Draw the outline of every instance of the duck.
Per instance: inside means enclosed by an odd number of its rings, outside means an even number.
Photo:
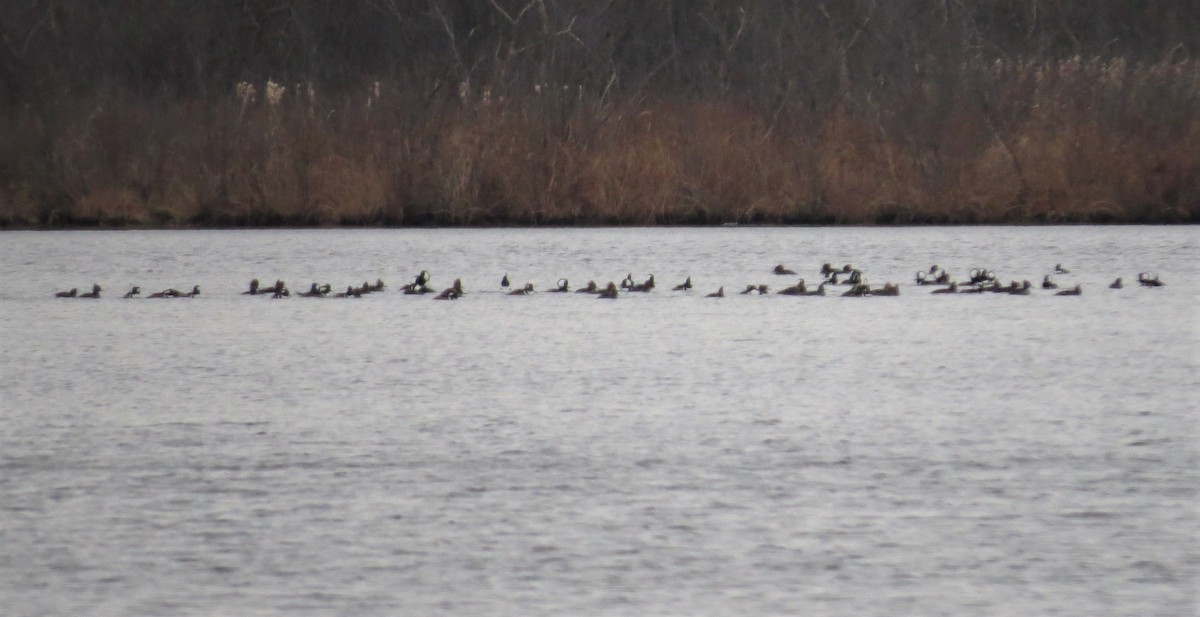
[[[917,271],[915,278],[916,285],[946,285],[950,283],[950,277],[948,272],[940,268],[937,264],[933,264],[928,272],[922,271]]]
[[[133,286],[131,290],[124,295],[123,298],[130,299],[140,294],[140,288],[137,286]]]
[[[951,282],[948,286],[943,288],[936,289],[930,293],[934,294],[954,294],[958,293],[958,286],[957,282]]]
[[[569,281],[565,278],[561,278],[556,282],[556,287],[548,291],[554,293],[565,293],[570,291],[569,286]]]
[[[147,296],[147,298],[154,299],[169,298],[174,297],[173,292],[176,291],[172,289],[169,289],[158,292],[154,292]]]
[[[879,296],[886,296],[891,297],[900,295],[900,290],[898,284],[892,283],[885,283],[881,289],[872,292],[872,295]]]
[[[77,288],[72,288],[68,291],[61,291],[56,293],[54,297],[67,298],[75,298],[78,294]]]
[[[506,288],[510,286],[510,282],[506,272],[502,278],[500,284],[501,287]]]
[[[1071,272],[1064,268],[1063,268],[1061,264],[1056,264],[1054,268],[1054,273],[1059,274],[1068,274]]]
[[[805,295],[807,291],[805,280],[802,277],[797,284],[793,286],[785,288],[776,293],[780,295],[791,295],[798,296]]]
[[[1058,289],[1058,284],[1054,283],[1050,274],[1046,274],[1041,285],[1043,289]]]
[[[181,294],[180,297],[194,298],[200,294],[200,289],[198,285],[194,285],[191,291],[185,294]]]
[[[1161,282],[1158,275],[1156,273],[1152,278],[1146,271],[1138,274],[1138,281],[1140,285],[1147,287],[1160,287],[1165,285],[1165,283]]]
[[[796,275],[796,272],[786,267],[782,264],[777,264],[772,272],[777,275]]]
[[[651,274],[644,283],[633,285],[628,291],[643,292],[648,292],[655,288],[655,278],[653,274]]]
[[[259,290],[260,284],[258,279],[255,278],[250,281],[248,290],[241,293],[241,295],[259,295]]]
[[[91,292],[80,294],[76,297],[83,298],[89,298],[96,299],[100,298],[100,293],[103,289],[98,284],[94,284]]]
[[[290,295],[290,292],[287,290],[286,285],[282,280],[277,279],[273,286],[262,288],[257,283],[257,278],[251,282],[252,295],[269,295],[276,298]]]
[[[361,297],[361,293],[356,290],[351,286],[348,286],[345,292],[339,292],[333,295],[336,298],[349,298],[353,297],[356,298]]]
[[[368,289],[370,291],[374,292],[379,291],[383,291],[386,286],[382,279],[378,278],[375,283],[368,285],[364,284]]]
[[[523,288],[512,291],[510,291],[508,295],[515,296],[524,295],[528,295],[534,293],[534,287],[532,283],[527,283]]]
[[[323,297],[330,292],[328,285],[320,286],[316,283],[312,282],[309,290],[299,294],[300,297]]]
[[[1118,276],[1113,283],[1109,285],[1109,288],[1114,289],[1122,289],[1123,285],[1122,278]]]
[[[433,299],[438,300],[452,300],[457,299],[464,294],[462,283],[460,278],[456,278],[452,286],[444,290]]]
[[[415,276],[411,282],[401,287],[402,292],[408,295],[416,295],[428,293],[432,293],[434,289],[427,287],[430,280],[430,276],[427,270],[423,270]]]
[[[724,298],[725,296],[723,285],[715,292],[713,292],[706,295],[707,298]]]
[[[970,271],[970,280],[968,284],[975,285],[993,281],[997,278],[994,271],[988,270],[984,268],[975,268]]]
[[[680,284],[673,287],[673,291],[687,291],[693,288],[692,282],[689,275],[684,282]]]
[[[620,288],[624,290],[632,290],[635,285],[632,277],[632,273],[630,273],[621,281]]]
[[[580,293],[597,294],[601,292],[594,280],[592,280],[584,287],[576,290],[576,293]]]
[[[863,297],[872,295],[870,287],[865,283],[860,283],[855,285],[849,290],[841,294],[842,297]]]
[[[835,273],[848,274],[855,270],[854,266],[851,264],[846,264],[840,269],[834,268],[830,263],[826,262],[822,266],[820,270],[821,275],[827,277]]]
[[[762,284],[758,285],[750,284],[749,283],[743,291],[739,292],[742,295],[755,294],[753,293],[761,294],[766,294],[769,290],[769,286]]]
[[[1057,292],[1055,295],[1058,296],[1078,296],[1082,293],[1081,289],[1081,285],[1077,284],[1074,288]]]
[[[806,292],[802,295],[809,296],[826,296],[826,283],[822,281],[818,286],[816,290]]]
[[[598,293],[597,297],[605,299],[617,299],[619,294],[617,285],[611,280],[604,289]]]
[[[1014,282],[1013,287],[1007,292],[1011,295],[1030,295],[1032,285],[1029,280],[1024,280],[1019,286]]]

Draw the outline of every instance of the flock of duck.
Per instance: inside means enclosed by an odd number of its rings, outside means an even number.
[[[900,294],[900,285],[889,282],[878,288],[872,287],[864,279],[862,271],[849,264],[837,269],[827,262],[819,270],[821,282],[812,290],[802,277],[797,283],[775,291],[778,295],[809,296],[838,295],[844,297],[896,296]],[[927,271],[917,271],[913,282],[919,287],[934,286],[933,294],[1002,293],[1014,295],[1030,295],[1034,285],[1028,280],[1002,284],[993,271],[986,268],[972,268],[966,281],[958,282],[944,268],[934,265]],[[618,284],[611,280],[602,288],[593,280],[583,287],[573,290],[567,278],[561,278],[547,293],[577,293],[590,294],[603,299],[616,299],[622,293],[645,293],[656,289],[656,282],[653,273],[640,283],[635,281],[631,272]],[[431,278],[428,271],[423,270],[399,289],[406,295],[434,294],[434,300],[456,300],[465,294],[461,279],[456,278],[451,286],[438,292],[430,284]],[[295,295],[307,298],[359,298],[367,294],[385,291],[386,285],[380,278],[375,283],[365,282],[360,286],[347,286],[345,291],[333,292],[331,285],[313,282],[307,290]],[[261,296],[278,299],[293,296],[282,279],[269,286],[263,286],[254,278],[242,295]],[[1045,274],[1040,287],[1061,296],[1077,296],[1082,294],[1081,284],[1060,291],[1052,276],[1071,273],[1059,263],[1051,274]],[[194,298],[200,295],[200,288],[196,284],[189,293],[172,288],[149,294],[144,298]],[[500,282],[501,289],[513,296],[534,294],[536,290],[531,282],[517,288],[512,285],[506,272]],[[94,283],[91,292],[79,293],[77,288],[58,292],[54,296],[62,298],[100,298],[102,287]],[[1160,287],[1164,285],[1157,275],[1141,272],[1136,281],[1143,287]],[[747,284],[739,293],[765,295],[771,293],[769,284]],[[771,271],[778,276],[798,276],[795,271],[779,264]],[[672,287],[673,291],[689,292],[694,287],[689,276],[685,281]],[[127,299],[139,297],[142,290],[134,285],[123,297]],[[705,296],[712,298],[726,297],[723,286]],[[1119,289],[1124,286],[1121,278],[1117,278],[1108,288]],[[835,285],[848,288],[838,293],[827,289]]]

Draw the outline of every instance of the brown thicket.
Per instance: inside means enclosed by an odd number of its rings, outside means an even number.
[[[679,0],[346,0],[247,0],[217,4],[175,0],[99,3],[88,0],[15,0],[0,7],[0,226],[387,225],[826,223],[865,224],[1083,222],[1200,222],[1200,76],[1193,8],[1189,2],[861,0],[834,2]]]

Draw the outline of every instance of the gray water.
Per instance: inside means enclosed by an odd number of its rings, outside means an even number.
[[[1198,386],[1200,237],[1192,227],[798,229],[376,230],[2,233],[0,244],[0,613],[12,615],[1192,615],[1200,609]],[[797,280],[770,273],[781,262],[814,282],[823,262],[856,264],[872,284],[903,283],[896,298],[702,297],[762,282],[779,289]],[[973,266],[994,269],[1002,280],[1039,279],[1059,262],[1073,272],[1057,277],[1063,287],[1082,284],[1083,296],[931,295],[911,277],[935,262],[962,280]],[[581,294],[503,295],[500,277],[549,289],[557,279],[619,281],[630,271],[638,281],[653,272],[659,289],[606,302]],[[296,292],[314,281],[340,288],[383,277],[390,290],[351,300],[240,296],[251,277],[286,280]],[[439,290],[461,276],[469,294],[454,303],[400,294],[396,288],[424,268]],[[202,288],[198,299],[121,300],[130,285],[152,290]],[[105,289],[100,300],[56,299],[53,292],[97,283]],[[1168,286],[1147,290],[1133,281],[1140,270],[1158,273]],[[689,275],[697,286],[691,293],[669,291]],[[1106,288],[1119,275],[1127,288]]]

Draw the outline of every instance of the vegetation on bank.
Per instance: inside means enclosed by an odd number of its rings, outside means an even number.
[[[981,17],[1004,2],[956,8],[913,0],[813,9],[812,15],[783,2],[757,2],[738,9],[721,3],[645,5],[612,3],[601,14],[584,2],[430,2],[414,16],[392,2],[346,3],[372,24],[343,24],[346,37],[371,32],[381,39],[364,43],[393,62],[383,69],[369,52],[342,51],[334,60],[310,53],[307,65],[235,39],[220,53],[199,44],[163,68],[154,60],[175,47],[160,40],[97,79],[71,73],[68,14],[49,13],[52,26],[33,13],[6,20],[0,77],[10,94],[0,118],[0,225],[12,227],[361,225],[884,224],[1200,222],[1200,67],[1182,42],[1160,49],[1131,43],[1092,45],[1082,25],[1040,13],[1028,19],[1029,36],[1017,37]],[[305,2],[293,2],[291,21],[273,22],[275,12],[252,16],[258,36],[285,35],[287,45],[328,14],[304,14]],[[669,22],[635,40],[611,41],[619,17],[647,18],[650,30],[664,14]],[[164,2],[167,11],[197,10],[189,3]],[[81,18],[93,9],[68,2]],[[385,38],[406,35],[408,48]]]

